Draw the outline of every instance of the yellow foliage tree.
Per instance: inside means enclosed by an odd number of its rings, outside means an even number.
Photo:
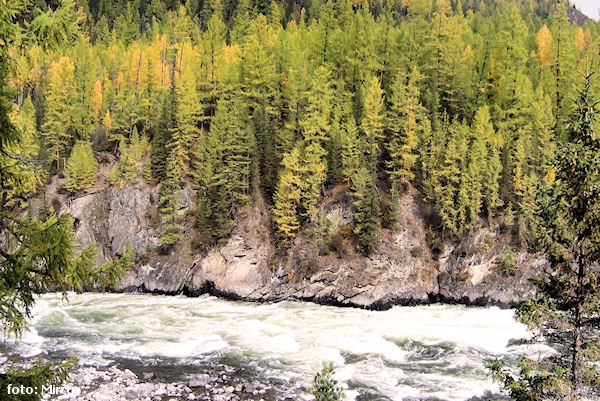
[[[540,68],[542,76],[544,72],[552,63],[552,35],[546,24],[544,25],[538,33],[536,37],[536,41],[538,49],[536,55],[540,63]]]

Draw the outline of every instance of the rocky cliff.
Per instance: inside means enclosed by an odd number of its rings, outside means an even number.
[[[137,256],[138,264],[122,281],[119,291],[139,291],[155,293],[198,295],[205,293],[252,301],[271,301],[294,299],[337,305],[382,309],[397,304],[414,304],[440,301],[482,305],[487,304],[507,305],[510,301],[520,301],[534,295],[534,289],[528,280],[543,268],[545,261],[540,255],[511,251],[506,235],[500,235],[498,227],[481,228],[460,241],[438,240],[434,246],[423,213],[428,209],[418,201],[418,192],[411,188],[394,207],[401,213],[394,230],[382,228],[378,246],[369,257],[355,251],[351,234],[352,212],[344,187],[332,189],[321,205],[317,224],[303,230],[288,249],[277,249],[272,240],[270,218],[267,205],[259,196],[254,204],[246,206],[237,213],[232,234],[226,242],[202,252],[194,248],[194,230],[188,223],[184,238],[167,256],[156,252],[159,235],[157,220],[157,188],[143,183],[132,184],[119,188],[99,183],[88,193],[72,198],[60,193],[60,181],[56,176],[46,194],[57,210],[71,214],[75,220],[76,235],[82,245],[97,243],[99,250],[98,263],[116,257],[128,246],[132,246]],[[185,188],[180,216],[193,215],[194,202],[192,189]]]

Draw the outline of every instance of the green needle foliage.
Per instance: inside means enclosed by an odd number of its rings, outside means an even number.
[[[70,192],[73,193],[84,191],[92,187],[96,181],[98,173],[98,164],[95,158],[90,142],[86,141],[80,141],[74,146],[65,168],[65,175],[67,179],[66,189]]]
[[[67,377],[71,369],[75,364],[76,360],[73,357],[60,364],[56,365],[40,361],[37,362],[32,366],[26,369],[21,369],[11,366],[9,370],[6,374],[0,374],[0,388],[4,389],[0,393],[0,401],[15,401],[16,397],[20,401],[36,401],[40,398],[39,394],[21,394],[17,396],[7,393],[8,386],[17,387],[23,386],[37,388],[40,393],[42,386],[60,386]]]
[[[517,401],[541,400],[577,400],[600,391],[600,374],[597,362],[600,356],[598,345],[598,325],[600,318],[600,142],[597,129],[598,101],[591,88],[594,74],[587,74],[575,103],[575,109],[568,127],[568,142],[559,149],[555,159],[556,179],[550,187],[540,186],[539,197],[540,206],[536,213],[537,234],[552,268],[543,279],[534,281],[540,291],[540,297],[528,301],[518,308],[516,317],[555,348],[557,353],[538,361],[524,359],[516,376],[498,362],[488,364],[495,378],[503,382],[505,390]]]
[[[37,295],[50,291],[62,291],[66,297],[66,290],[89,288],[101,282],[111,285],[115,284],[121,270],[130,265],[126,257],[115,271],[108,266],[98,270],[92,268],[96,253],[94,245],[83,250],[76,245],[72,228],[73,220],[65,214],[59,216],[53,215],[43,219],[24,214],[18,208],[10,207],[11,198],[25,199],[31,192],[29,171],[40,168],[36,161],[19,150],[24,140],[23,133],[13,123],[9,117],[14,94],[9,84],[9,76],[12,72],[8,46],[17,43],[26,44],[31,37],[23,36],[22,27],[15,22],[27,5],[27,1],[2,1],[0,8],[0,217],[0,326],[5,333],[19,335],[25,330]],[[5,390],[8,383],[29,386],[59,384],[66,376],[69,367],[74,364],[71,360],[57,366],[42,362],[24,370],[17,365],[9,364],[8,373],[0,375],[0,386]],[[65,33],[59,33],[62,24],[67,21],[73,6],[73,1],[63,1],[64,8],[59,8],[53,13],[42,15],[32,23],[34,33],[49,45],[60,45],[62,39],[76,31],[75,27],[69,26]],[[73,152],[78,155],[81,148],[83,156],[89,156],[89,144],[79,143]],[[3,389],[0,399],[10,398]],[[33,395],[27,399],[38,400],[40,395]]]
[[[331,363],[326,363],[322,369],[316,372],[310,390],[311,394],[315,397],[315,401],[341,401],[345,395],[343,390],[332,377],[335,370]]]

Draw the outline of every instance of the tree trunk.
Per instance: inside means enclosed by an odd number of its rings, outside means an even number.
[[[580,358],[582,342],[582,328],[581,307],[584,302],[583,295],[583,280],[585,276],[585,270],[584,263],[582,260],[582,251],[580,248],[578,251],[577,263],[576,294],[576,304],[574,314],[574,330],[571,368],[572,378],[572,388],[570,396],[570,401],[575,401],[579,399],[580,395],[580,390],[582,386],[581,369],[581,362]]]

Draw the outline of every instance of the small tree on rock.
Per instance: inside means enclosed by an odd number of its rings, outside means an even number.
[[[67,180],[66,188],[69,192],[73,193],[86,190],[92,187],[96,180],[98,173],[98,164],[95,158],[90,141],[79,141],[75,145],[67,162],[65,173]]]
[[[311,394],[315,396],[315,401],[339,401],[343,399],[344,393],[343,389],[338,385],[336,380],[331,377],[334,372],[334,368],[331,363],[327,363],[321,370],[316,372],[310,390]]]

